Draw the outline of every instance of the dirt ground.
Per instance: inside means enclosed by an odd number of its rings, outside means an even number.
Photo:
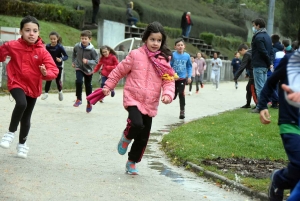
[[[275,169],[279,169],[285,167],[287,164],[287,162],[282,160],[273,160],[275,161],[259,159],[261,160],[245,158],[219,158],[221,157],[214,159],[206,159],[201,162],[205,165],[214,166],[223,171],[226,172],[230,170],[235,172],[236,174],[241,175],[247,177],[251,177],[257,179],[269,178],[271,172]]]

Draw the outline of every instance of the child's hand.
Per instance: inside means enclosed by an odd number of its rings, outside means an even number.
[[[72,67],[75,68],[75,64],[73,63],[72,62]]]
[[[287,94],[287,98],[294,102],[296,102],[300,103],[300,92],[293,92],[289,86],[285,84],[282,84],[282,89],[287,92],[288,96]]]
[[[271,117],[268,111],[268,109],[263,109],[265,110],[260,111],[260,120],[262,124],[268,124],[272,121],[270,121],[270,117]]]
[[[88,62],[88,60],[84,58],[82,60],[84,64],[87,64]]]
[[[191,78],[188,78],[187,83],[190,84],[191,82]]]
[[[62,62],[62,59],[57,57],[56,58],[57,63],[58,62]]]
[[[172,102],[171,101],[169,97],[170,96],[164,95],[163,95],[161,99],[161,100],[164,104],[168,104]]]
[[[110,94],[110,90],[106,88],[102,88],[102,91],[105,96],[108,96]]]
[[[41,72],[43,76],[47,76],[47,72],[46,68],[44,64],[43,64],[39,66]]]

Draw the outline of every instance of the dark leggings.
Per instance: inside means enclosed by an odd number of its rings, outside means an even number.
[[[13,133],[17,130],[19,122],[20,122],[20,126],[19,143],[23,145],[26,141],[30,128],[30,123],[32,112],[34,108],[36,102],[36,98],[31,98],[33,97],[26,96],[23,90],[19,88],[15,88],[15,89],[10,90],[10,92],[16,103],[13,111],[9,128],[9,132],[13,132]]]
[[[175,95],[173,100],[175,100],[177,96],[178,93],[179,95],[179,100],[180,106],[180,110],[184,110],[185,108],[185,96],[184,91],[185,89],[186,79],[182,79],[180,80],[176,80],[175,83]]]
[[[56,79],[56,83],[58,91],[61,91],[62,89],[61,74],[62,76],[62,67],[58,67],[59,71],[59,73]],[[45,92],[47,93],[49,92],[52,81],[46,81],[45,88]]]
[[[255,103],[256,105],[258,101],[257,100],[256,92],[254,84],[254,80],[253,78],[249,78],[248,85],[247,83],[246,89],[247,93],[246,94],[247,105],[250,105],[251,101],[251,99],[252,97]]]
[[[85,86],[86,96],[90,95],[92,92],[92,76],[94,75],[87,75],[82,72],[83,71],[77,70],[76,71],[76,96],[78,100],[82,100],[82,91],[83,79],[84,77],[84,82]]]
[[[127,109],[128,113],[129,113],[127,121],[127,125],[124,131],[124,134],[127,139],[134,139],[130,152],[128,154],[128,160],[136,162],[140,162],[142,158],[147,145],[150,134],[151,127],[152,125],[152,117],[145,115],[140,112],[136,106],[129,106]]]
[[[191,77],[191,83],[189,85],[189,90],[191,93],[192,88],[193,80],[194,82],[194,77]]]

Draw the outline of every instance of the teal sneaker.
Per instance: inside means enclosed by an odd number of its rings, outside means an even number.
[[[118,151],[119,154],[122,155],[123,155],[127,152],[128,146],[131,142],[131,140],[127,139],[124,135],[124,133],[122,133],[122,135],[117,147]]]
[[[126,173],[132,175],[138,175],[138,170],[136,168],[136,163],[132,161],[130,161],[128,160],[126,164]]]

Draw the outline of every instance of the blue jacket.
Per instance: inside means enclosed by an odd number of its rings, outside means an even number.
[[[276,55],[277,52],[283,52],[284,48],[284,47],[280,42],[276,42],[278,43],[273,44],[273,63],[274,69],[277,67],[280,61],[283,57],[283,56],[281,57],[280,55],[279,57],[277,56]],[[272,73],[270,69],[269,69],[267,73],[268,78]]]
[[[261,92],[259,102],[259,106],[260,110],[267,109],[269,109],[267,105],[273,92],[276,88],[277,84],[279,83],[278,91],[280,92],[278,93],[279,99],[279,111],[278,124],[291,124],[298,125],[299,117],[299,108],[297,108],[288,104],[284,96],[284,92],[282,88],[281,87],[282,84],[287,84],[288,86],[287,70],[287,66],[289,58],[294,54],[292,53],[287,53],[281,60],[279,64],[273,73],[267,80]]]
[[[252,53],[252,64],[253,68],[262,67],[269,68],[273,63],[273,57],[274,59],[273,53],[272,42],[270,37],[267,33],[265,28],[261,29],[259,29],[254,35],[252,39],[251,45]]]
[[[239,68],[241,64],[241,60],[238,58],[233,58],[231,64],[231,65],[233,68],[233,72],[236,72]]]
[[[182,79],[191,78],[192,74],[192,63],[189,54],[184,52],[183,54],[179,54],[176,50],[173,54],[170,64],[179,77],[179,79]]]
[[[64,48],[61,44],[58,43],[56,46],[51,46],[51,44],[47,44],[46,47],[47,50],[51,55],[54,61],[57,66],[58,67],[62,67],[62,62],[58,62],[56,59],[56,58],[60,58],[63,60],[61,61],[66,61],[68,58],[68,56]]]

